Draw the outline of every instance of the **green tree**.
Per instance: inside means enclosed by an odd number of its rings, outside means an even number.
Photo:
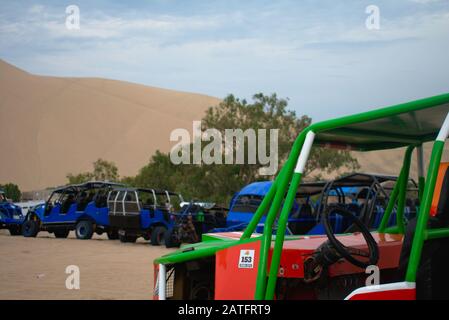
[[[12,183],[8,183],[4,185],[0,185],[0,187],[5,193],[6,198],[10,199],[14,202],[19,202],[21,199],[21,192],[18,186],[18,185]]]
[[[79,184],[87,182],[93,180],[93,174],[88,172],[84,172],[86,173],[72,174],[70,173],[66,176],[68,180],[68,184]]]
[[[274,177],[260,176],[259,171],[261,164],[253,164],[211,165],[175,165],[171,162],[169,154],[158,152],[150,160],[149,164],[142,168],[134,180],[134,185],[147,187],[168,189],[180,192],[188,199],[193,197],[203,200],[213,201],[223,204],[228,203],[233,194],[247,184],[254,181],[271,179]],[[269,96],[259,93],[254,96],[252,103],[237,98],[232,95],[227,96],[218,106],[209,108],[202,121],[202,130],[211,129],[218,129],[224,138],[226,129],[256,130],[261,129],[279,129],[278,144],[279,168],[287,159],[293,143],[300,132],[307,126],[311,124],[311,118],[305,116],[297,117],[296,113],[287,109],[288,100],[278,98],[276,94]],[[349,152],[336,150],[324,149],[315,147],[312,151],[305,172],[310,175],[309,179],[319,179],[321,171],[329,173],[340,168],[345,168],[350,171],[355,170],[358,166],[357,160],[353,158]],[[235,141],[234,146],[234,154],[237,146]],[[190,144],[190,152],[194,148]],[[247,147],[246,150],[245,159],[247,159]],[[269,150],[267,145],[265,150]]]
[[[229,128],[254,129],[254,130],[263,129],[269,130],[275,128],[279,129],[278,151],[280,164],[285,162],[288,157],[292,146],[299,133],[306,127],[312,123],[312,119],[305,115],[298,117],[294,111],[287,110],[288,100],[278,98],[275,93],[268,97],[261,93],[254,95],[252,105],[245,100],[241,100],[230,95],[223,100],[218,107],[208,109],[205,117],[203,120],[203,129],[214,128],[220,130],[224,136],[224,130]],[[348,151],[342,150],[326,149],[318,147],[314,147],[310,155],[306,168],[305,176],[306,175],[316,171],[329,173],[342,168],[352,171],[359,168],[358,162]],[[242,169],[239,173],[249,182],[254,180],[261,165],[242,165]],[[315,179],[309,176],[308,179]]]
[[[101,181],[118,181],[119,179],[118,169],[114,162],[107,161],[100,158],[93,163],[93,172],[87,172],[76,174],[70,173],[66,175],[69,184],[78,184],[94,180]]]
[[[104,160],[100,158],[101,159],[99,159],[93,163],[94,169],[92,173],[95,180],[99,180],[100,181],[104,180],[113,181],[118,181],[119,178],[118,169],[115,163]]]

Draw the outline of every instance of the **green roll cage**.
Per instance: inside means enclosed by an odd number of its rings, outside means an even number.
[[[449,93],[367,112],[312,124],[301,132],[295,141],[289,157],[240,239],[239,243],[256,241],[251,237],[264,213],[268,212],[264,225],[264,233],[256,239],[261,241],[260,257],[256,285],[255,300],[270,300],[274,298],[276,284],[288,217],[303,176],[304,170],[312,145],[335,148],[345,148],[358,151],[374,151],[406,147],[402,168],[392,192],[385,213],[378,229],[379,233],[404,233],[405,227],[403,219],[412,153],[417,148],[419,194],[420,204],[415,234],[405,280],[409,282],[415,282],[422,249],[425,240],[445,237],[449,237],[449,228],[428,229],[427,224],[439,167],[444,147],[444,143],[449,133]],[[202,250],[192,251],[183,256],[164,256],[155,261],[160,264],[160,275],[165,272],[165,264],[179,262],[212,255],[218,250],[237,244],[228,242],[220,245],[215,243],[203,244]],[[434,140],[426,178],[424,178],[424,165],[422,144]],[[278,217],[277,228],[270,267],[267,268],[269,253],[272,243],[273,225]],[[394,208],[396,208],[397,222],[394,227],[386,227]],[[160,280],[160,291],[166,286]],[[280,216],[277,215],[282,204]]]

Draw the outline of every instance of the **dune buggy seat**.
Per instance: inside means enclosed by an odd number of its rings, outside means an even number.
[[[449,238],[441,238],[439,239],[425,240],[423,248],[421,258],[417,273],[416,288],[416,298],[425,300],[434,299],[449,299],[449,277],[447,273],[447,269],[449,265]],[[449,163],[441,163],[439,168],[437,181],[433,198],[429,221],[428,228],[440,228],[447,227],[449,223]],[[415,231],[417,220],[415,218],[410,220],[407,226],[400,258],[399,268],[400,276],[404,278],[408,263]]]
[[[71,205],[75,203],[75,196],[73,194],[69,194],[66,200],[62,203],[60,211],[61,214],[66,213],[68,213],[69,209],[70,209]]]
[[[88,195],[87,193],[83,191],[79,197],[77,201],[77,211],[84,211],[86,207],[88,204]]]
[[[301,221],[289,222],[288,226],[292,233],[296,235],[300,235],[307,234],[316,224],[316,218],[313,213],[313,209],[310,203],[302,203],[298,208],[291,216],[292,219],[297,219]]]

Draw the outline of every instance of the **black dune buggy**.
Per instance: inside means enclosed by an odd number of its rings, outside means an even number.
[[[221,228],[226,226],[226,219],[228,210],[230,209],[219,206],[214,203],[208,203],[192,201],[184,204],[179,212],[171,214],[171,219],[174,223],[173,227],[165,232],[165,244],[167,248],[178,247],[183,243],[193,243],[200,242],[203,233],[206,233],[215,228]]]

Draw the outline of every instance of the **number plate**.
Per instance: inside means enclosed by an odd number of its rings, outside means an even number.
[[[240,250],[240,252],[238,268],[245,269],[250,269],[254,268],[254,260],[255,250]]]

